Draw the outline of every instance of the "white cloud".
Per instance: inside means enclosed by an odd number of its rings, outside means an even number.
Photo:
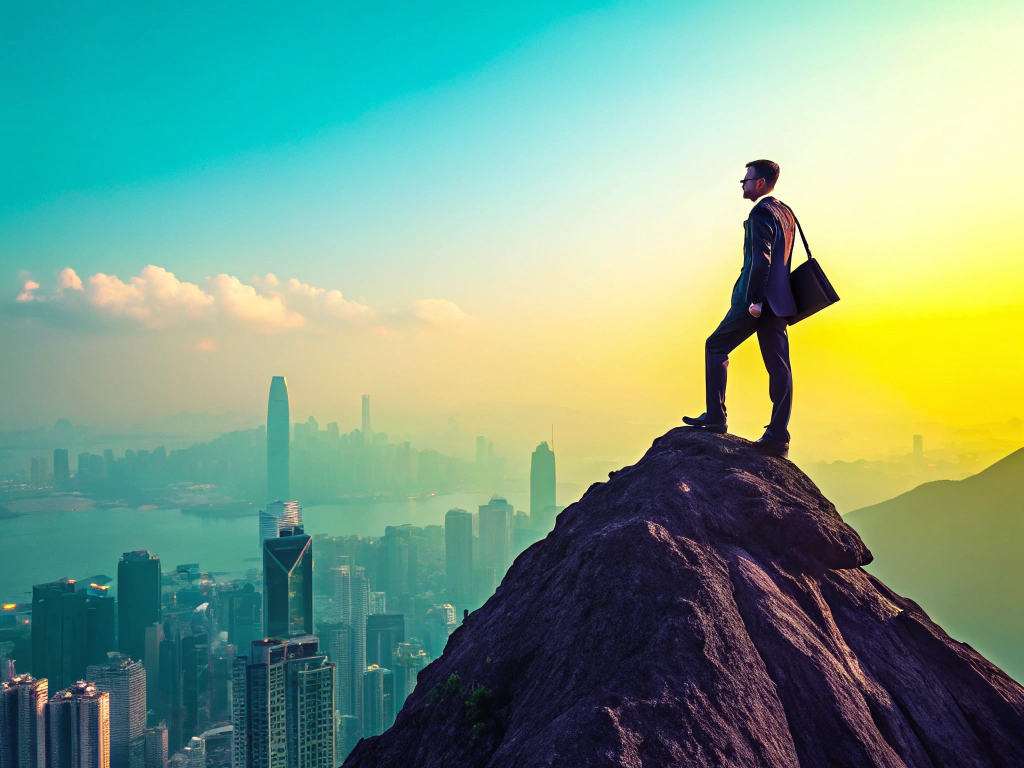
[[[208,284],[216,297],[220,308],[227,315],[245,326],[263,333],[274,333],[301,328],[306,324],[306,317],[288,309],[280,296],[266,296],[259,294],[253,286],[242,283],[238,278],[225,274],[221,274],[213,278],[208,278]]]
[[[434,326],[448,326],[462,323],[469,319],[469,315],[451,301],[443,299],[421,299],[413,302],[413,313],[419,319]]]
[[[62,270],[57,274],[58,280],[57,295],[68,289],[80,291],[83,290],[83,285],[81,280],[74,270],[69,267]]]
[[[16,301],[20,303],[25,303],[34,301],[36,298],[33,292],[39,288],[40,288],[40,284],[32,280],[26,280],[21,291],[16,297]]]
[[[59,275],[58,298],[67,287],[73,288],[77,282],[88,304],[111,318],[130,318],[150,328],[164,327],[186,319],[200,320],[213,309],[214,297],[206,293],[196,284],[179,281],[171,272],[151,264],[126,283],[116,276],[99,273],[90,276],[84,286],[73,270],[65,269]]]
[[[273,274],[251,277],[249,284],[225,272],[206,279],[205,286],[180,280],[172,273],[161,267],[149,265],[126,281],[114,275],[98,272],[83,279],[70,267],[57,271],[52,294],[40,293],[41,286],[27,273],[22,273],[23,286],[15,300],[25,311],[56,322],[71,323],[95,319],[133,323],[146,328],[163,328],[182,323],[224,323],[267,334],[302,331],[326,331],[332,328],[359,327],[379,332],[409,326],[410,322],[439,327],[449,326],[466,321],[470,317],[452,302],[444,299],[421,299],[404,308],[380,310],[345,297],[340,290],[320,287],[294,279],[281,280]],[[216,342],[203,337],[196,348],[207,352],[216,349]]]

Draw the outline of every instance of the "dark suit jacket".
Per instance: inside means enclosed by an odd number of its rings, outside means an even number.
[[[751,304],[767,301],[770,308],[778,317],[789,317],[798,313],[790,285],[791,258],[795,234],[795,218],[789,207],[769,195],[756,203],[744,225],[744,257],[743,268],[732,293],[732,305],[746,308]]]

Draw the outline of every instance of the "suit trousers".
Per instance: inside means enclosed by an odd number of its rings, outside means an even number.
[[[745,306],[734,305],[717,328],[706,341],[705,353],[706,371],[706,413],[709,422],[726,422],[725,400],[729,354],[750,336],[756,333],[764,363],[769,375],[769,393],[773,405],[771,420],[768,429],[774,439],[789,440],[788,426],[792,408],[792,377],[786,319],[776,316],[765,301],[760,318],[753,317]]]

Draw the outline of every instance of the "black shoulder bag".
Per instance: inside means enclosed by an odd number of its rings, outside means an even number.
[[[794,213],[794,219],[807,255],[807,260],[792,271],[790,276],[791,286],[797,308],[797,314],[787,319],[790,326],[839,301],[839,297],[830,283],[818,261],[813,258],[799,222]]]

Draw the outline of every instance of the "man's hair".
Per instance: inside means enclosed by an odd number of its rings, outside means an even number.
[[[780,168],[778,164],[772,161],[764,159],[759,159],[746,164],[745,168],[753,168],[757,175],[756,178],[763,178],[769,187],[773,187],[777,181],[780,173]]]

